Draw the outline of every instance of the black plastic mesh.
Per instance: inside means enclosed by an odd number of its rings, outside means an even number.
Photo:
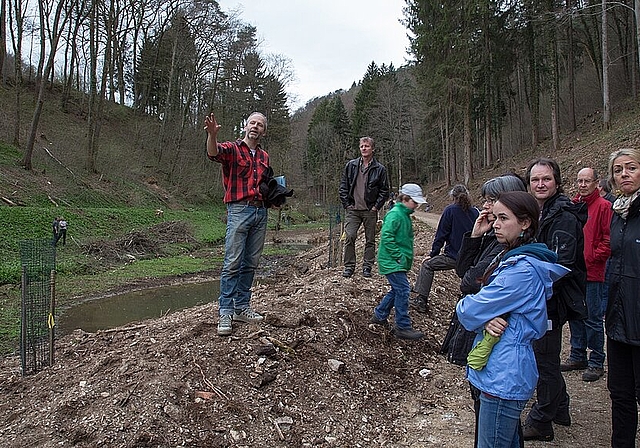
[[[21,365],[23,376],[35,373],[54,363],[54,352],[55,278],[55,267],[56,251],[50,240],[29,240],[20,242],[20,250],[22,269],[21,337],[20,342]]]

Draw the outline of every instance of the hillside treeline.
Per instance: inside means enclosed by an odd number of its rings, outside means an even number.
[[[203,116],[213,110],[222,126],[220,139],[240,137],[244,119],[251,110],[263,111],[269,119],[267,147],[277,174],[286,174],[298,195],[323,203],[336,202],[338,181],[346,159],[356,156],[358,136],[369,135],[376,140],[377,157],[388,166],[394,188],[404,182],[468,182],[479,169],[495,166],[524,147],[539,147],[546,153],[559,149],[560,134],[574,131],[582,120],[597,120],[610,127],[612,108],[636,97],[638,89],[638,28],[635,11],[640,11],[640,0],[606,1],[454,1],[406,0],[402,21],[410,38],[406,65],[399,67],[371,62],[358,84],[313,100],[292,114],[286,90],[294,75],[295,61],[262,51],[255,27],[242,22],[241,11],[225,11],[217,1],[176,0],[87,2],[83,0],[0,0],[2,8],[0,63],[4,91],[0,138],[18,148],[25,169],[59,164],[86,178],[123,178],[139,180],[151,178],[173,192],[192,199],[221,197],[219,168],[204,159]]]

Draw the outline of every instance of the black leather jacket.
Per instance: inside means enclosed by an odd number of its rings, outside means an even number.
[[[605,323],[607,336],[616,341],[640,347],[640,221],[640,198],[636,198],[630,207],[627,219],[623,219],[614,211],[611,224],[611,247],[609,293]]]
[[[374,158],[368,170],[368,181],[365,190],[365,201],[369,210],[375,206],[377,210],[381,210],[389,196],[389,187],[386,168]],[[340,200],[344,208],[355,204],[353,192],[358,171],[361,161],[361,157],[348,161],[345,167],[342,177],[339,189],[339,194]]]
[[[482,285],[481,280],[485,272],[491,263],[507,246],[497,241],[494,230],[492,230],[480,237],[475,238],[471,238],[471,232],[464,233],[463,240],[456,261],[456,273],[462,279],[460,289],[463,294],[475,294],[481,289]]]
[[[538,233],[536,237],[538,242],[545,243],[549,249],[555,252],[558,257],[557,263],[569,268],[571,272],[553,284],[553,296],[547,301],[547,308],[548,318],[553,321],[554,326],[560,325],[569,320],[580,320],[587,317],[587,313],[585,301],[586,285],[586,265],[584,259],[584,246],[583,227],[587,219],[587,208],[585,203],[574,203],[566,196],[558,193],[546,201],[543,208],[542,219]]]

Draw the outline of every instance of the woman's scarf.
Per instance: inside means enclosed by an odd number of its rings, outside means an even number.
[[[632,203],[640,194],[640,190],[638,190],[629,196],[621,196],[617,198],[612,207],[614,212],[620,215],[624,219],[626,220],[630,207]]]

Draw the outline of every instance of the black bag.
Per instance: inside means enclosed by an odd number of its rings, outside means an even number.
[[[467,356],[472,348],[476,333],[466,330],[459,321],[455,310],[452,315],[450,324],[441,347],[440,353],[446,356],[446,359],[453,364],[464,366],[467,364]]]

